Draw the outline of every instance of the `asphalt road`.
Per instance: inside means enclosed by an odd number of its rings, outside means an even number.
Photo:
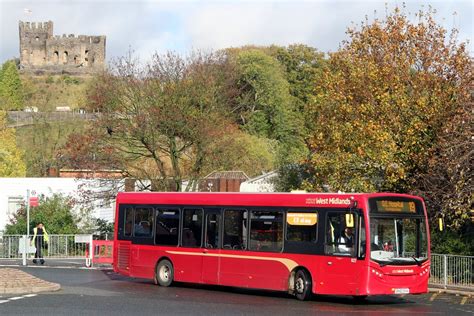
[[[351,297],[337,297],[319,296],[310,301],[302,302],[284,293],[248,290],[224,287],[178,284],[169,288],[156,287],[151,281],[123,277],[110,270],[91,270],[71,268],[59,268],[34,266],[19,269],[48,281],[61,283],[61,291],[34,295],[13,295],[0,297],[0,315],[173,315],[177,314],[188,315],[329,315],[413,315],[474,315],[474,298],[449,294],[433,294],[419,295],[372,297],[362,304],[357,304]]]

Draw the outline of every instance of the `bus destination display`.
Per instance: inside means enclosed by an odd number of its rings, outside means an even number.
[[[377,200],[376,202],[376,206],[377,212],[386,212],[407,213],[411,213],[415,214],[416,212],[416,205],[414,201],[401,201],[381,200]]]

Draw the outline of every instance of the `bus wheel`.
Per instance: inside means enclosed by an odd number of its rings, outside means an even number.
[[[166,287],[170,286],[173,281],[174,274],[174,270],[172,265],[170,261],[168,260],[163,260],[158,263],[156,270],[155,277],[155,278],[157,282],[160,286],[164,286]]]
[[[312,283],[311,278],[308,273],[304,270],[301,269],[296,272],[295,276],[294,291],[296,298],[303,301],[307,300],[311,297],[312,291]]]

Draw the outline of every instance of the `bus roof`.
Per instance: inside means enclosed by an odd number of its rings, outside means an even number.
[[[235,206],[275,206],[298,207],[350,207],[352,199],[361,203],[372,197],[400,197],[422,199],[418,197],[404,194],[388,193],[251,193],[229,192],[124,192],[119,192],[117,196],[117,204],[144,204],[183,205]]]

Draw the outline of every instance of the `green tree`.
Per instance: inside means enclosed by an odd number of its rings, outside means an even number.
[[[50,197],[40,196],[39,201],[39,206],[30,208],[30,233],[37,224],[41,222],[45,225],[47,231],[51,234],[74,234],[79,232],[78,227],[80,220],[79,218],[75,218],[73,210],[74,202],[71,198],[59,194],[55,194]],[[23,207],[17,211],[12,218],[10,223],[6,225],[6,234],[25,234],[26,224],[26,209]]]
[[[241,88],[242,93],[239,97],[240,109],[239,113],[244,129],[255,135],[279,140],[286,136],[289,132],[290,126],[290,112],[291,100],[287,81],[284,79],[282,70],[279,64],[275,59],[261,51],[257,50],[250,50],[239,53],[236,60],[240,76],[238,83]]]
[[[299,107],[300,109],[311,100],[315,93],[314,85],[317,80],[322,74],[322,68],[326,61],[324,58],[324,54],[320,52],[315,48],[301,44],[296,44],[285,47],[272,47],[271,55],[275,57],[283,67],[286,79],[289,84],[290,93],[299,100]]]
[[[245,172],[250,177],[256,176],[274,169],[276,163],[275,159],[276,155],[275,151],[278,145],[278,141],[252,135],[236,129],[235,131],[227,133],[215,141],[213,145],[215,149],[212,153],[212,159],[209,159],[205,167],[205,175],[216,170],[226,171],[233,170],[237,170]]]
[[[426,171],[431,153],[430,149],[434,147],[445,122],[463,101],[468,80],[469,59],[464,42],[458,45],[455,30],[448,38],[445,30],[435,22],[432,12],[418,14],[417,22],[411,22],[406,15],[397,9],[383,20],[362,23],[361,27],[348,30],[349,38],[338,52],[330,55],[330,59],[321,77],[316,83],[316,96],[306,109],[306,113],[313,126],[308,142],[311,157],[308,161],[310,173],[314,175],[314,182],[306,182],[306,188],[313,190],[323,190],[323,185],[329,185],[332,190],[355,191],[368,191],[385,190],[405,192],[413,188],[417,174]]]
[[[313,183],[312,178],[313,175],[308,172],[309,168],[306,164],[299,162],[294,163],[282,165],[277,169],[278,175],[274,181],[275,191],[280,192],[289,192],[293,190],[297,190],[303,187],[304,183]]]
[[[107,236],[109,240],[114,237],[112,236],[114,231],[114,223],[105,221],[105,220],[99,218],[95,220],[96,224],[96,229],[95,231],[97,235],[98,233],[99,239],[105,239]]]
[[[433,225],[434,229],[431,230],[431,249],[432,253],[444,254],[463,255],[467,255],[472,256],[474,253],[474,243],[472,242],[474,231],[472,228],[470,232],[464,231],[458,231],[447,229],[441,232],[436,229],[436,225]]]
[[[18,148],[16,142],[16,136],[15,129],[7,127],[7,123],[6,112],[0,110],[0,177],[21,177],[25,176],[26,172],[26,168],[25,164],[23,160],[23,151]]]
[[[236,64],[237,80],[238,93],[235,98],[233,112],[237,117],[243,129],[253,135],[278,141],[277,164],[282,164],[299,160],[305,155],[305,147],[303,141],[304,128],[302,114],[298,111],[297,100],[290,93],[290,87],[285,77],[283,68],[275,58],[258,49],[249,49],[230,53],[230,60]]]
[[[8,61],[3,64],[0,74],[0,110],[19,110],[23,109],[24,103],[24,99],[22,85],[18,72],[17,67],[15,61]]]

